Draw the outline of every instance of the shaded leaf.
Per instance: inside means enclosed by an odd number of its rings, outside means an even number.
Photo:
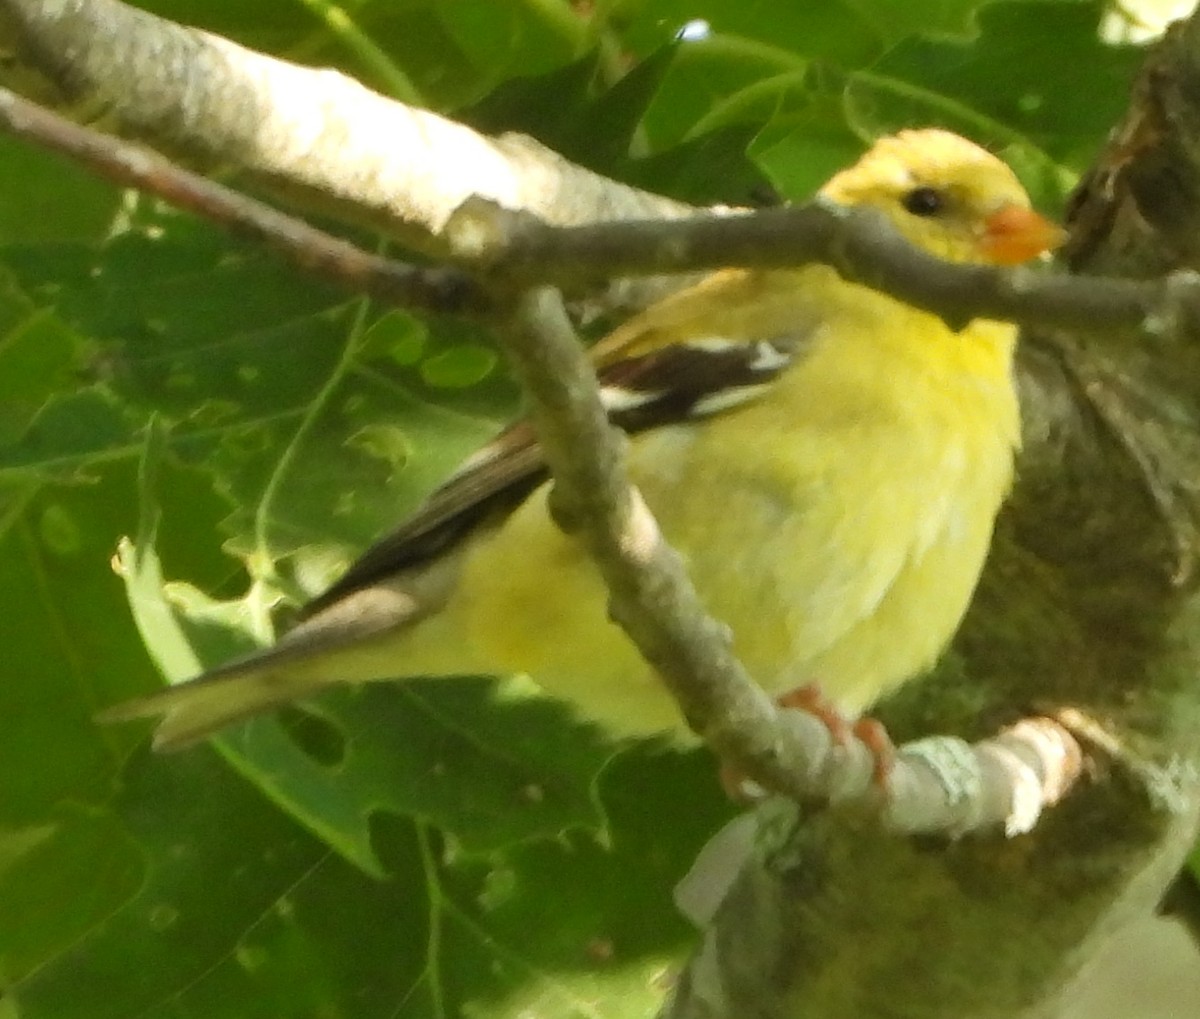
[[[296,739],[295,720],[290,727],[271,717],[256,718],[221,735],[216,744],[232,766],[287,812],[368,873],[382,877],[383,870],[370,843],[370,821],[379,812],[433,820],[473,853],[540,836],[554,836],[571,827],[600,827],[603,818],[594,794],[595,778],[613,751],[527,683],[468,680],[463,678],[334,691],[304,706],[306,715],[329,726],[329,735]],[[215,624],[227,630],[223,659],[233,654],[239,627],[244,648],[254,619],[263,619],[262,592],[256,588],[240,602],[214,603],[193,589],[164,588],[152,548],[126,545],[121,550],[121,569],[143,638],[165,675],[176,681],[200,672],[202,656],[193,633],[204,630],[210,649],[216,637],[210,630]],[[313,750],[313,737],[332,751]]]

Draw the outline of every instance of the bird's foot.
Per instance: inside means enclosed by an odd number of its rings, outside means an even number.
[[[877,719],[868,716],[859,718],[852,727],[852,732],[871,752],[873,764],[872,772],[873,782],[880,791],[885,791],[896,762],[896,748],[885,726]]]
[[[870,751],[873,763],[872,774],[874,782],[881,790],[885,788],[896,761],[895,746],[883,724],[873,717],[861,717],[851,723],[846,717],[815,683],[809,683],[785,693],[776,699],[779,707],[803,711],[825,724],[835,745],[844,746],[854,736]]]
[[[847,718],[823,692],[816,683],[808,683],[778,696],[775,703],[781,708],[800,711],[810,715],[825,725],[834,743],[843,747],[854,733],[854,728]]]
[[[885,790],[896,761],[895,746],[883,724],[873,717],[861,717],[851,722],[820,689],[814,682],[794,689],[778,697],[776,703],[781,708],[801,711],[814,717],[826,727],[835,745],[844,746],[853,738],[857,738],[870,752],[872,759],[872,781],[881,790]],[[725,762],[719,768],[719,780],[727,795],[736,802],[748,802],[763,798],[763,790],[735,765]]]

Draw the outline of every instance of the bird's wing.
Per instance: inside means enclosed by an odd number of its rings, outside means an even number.
[[[664,322],[662,314],[639,317],[595,348],[602,400],[613,424],[630,433],[719,413],[753,399],[802,356],[816,319],[797,321],[795,332],[729,339],[711,328],[712,323]],[[542,453],[531,424],[521,420],[507,429],[472,456],[405,521],[366,550],[338,581],[304,607],[301,618],[306,620],[354,592],[434,560],[475,527],[490,519],[501,519],[548,476]],[[674,342],[660,343],[658,338],[668,325]]]
[[[532,427],[523,420],[506,429],[471,457],[396,528],[370,546],[331,587],[305,605],[300,617],[307,620],[347,595],[435,559],[471,529],[489,517],[505,515],[546,477],[541,450]]]

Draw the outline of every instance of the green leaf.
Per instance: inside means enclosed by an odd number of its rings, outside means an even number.
[[[671,65],[676,47],[667,45],[637,63],[608,88],[604,87],[605,70],[601,54],[593,50],[581,59],[538,76],[525,75],[503,83],[464,115],[466,120],[480,130],[491,132],[520,131],[532,135],[564,156],[600,172],[614,173],[628,160],[647,107],[651,103]]]
[[[924,0],[920,3],[895,3],[888,0],[847,0],[847,4],[887,42],[896,42],[913,35],[968,35],[973,28],[976,12],[993,0]]]
[[[803,56],[778,46],[736,36],[717,35],[701,40],[682,43],[677,48],[675,57],[643,119],[642,126],[651,149],[660,150],[693,136],[735,96],[767,77],[802,72],[808,63]]]
[[[788,99],[783,90],[793,78],[779,76],[777,113],[751,145],[751,155],[779,190],[792,197],[806,197],[836,170],[856,158],[866,140],[910,126],[936,125],[960,132],[998,151],[1014,166],[1040,207],[1059,209],[1076,176],[1117,117],[1140,56],[1132,48],[1107,46],[1098,40],[1099,5],[1075,0],[1011,0],[985,6],[978,14],[978,36],[971,39],[924,34],[907,37],[870,65],[846,71],[829,65],[814,66]],[[749,106],[749,100],[735,97],[728,102]],[[761,105],[765,97],[754,92],[754,100]],[[765,93],[771,81],[757,87]]]
[[[869,68],[851,76],[847,97],[850,114],[859,129],[881,134],[902,125],[930,123],[970,132],[973,136],[1004,143],[1022,143],[1045,152],[1052,160],[1079,171],[1094,153],[1096,145],[1124,109],[1132,77],[1143,56],[1134,48],[1105,45],[1098,37],[1098,24],[1105,5],[1057,0],[1018,0],[987,5],[979,14],[979,38],[970,41],[918,35],[899,44]]]
[[[98,239],[109,229],[117,213],[120,200],[120,191],[63,158],[39,150],[30,143],[0,135],[0,180],[4,181],[3,199],[0,203],[0,245],[16,243],[38,243],[82,239]]]
[[[0,826],[40,825],[64,800],[85,804],[103,802],[129,739],[97,729],[90,716],[103,703],[105,683],[127,677],[147,685],[153,674],[125,608],[120,586],[108,565],[120,534],[134,523],[130,502],[134,492],[131,473],[113,469],[81,485],[49,488],[30,481],[25,488],[1,488],[10,498],[0,545],[5,568],[0,573],[0,607],[7,667],[5,682],[0,685],[0,714],[12,721],[0,742]]]
[[[508,75],[537,75],[574,60],[586,43],[586,31],[583,22],[568,3],[552,0],[537,4],[520,3],[515,0],[456,0],[451,4],[432,4],[451,36],[468,56],[480,74],[493,80]]]
[[[73,246],[10,249],[6,257],[16,282],[30,301],[53,300],[57,315],[41,319],[41,333],[22,345],[16,333],[1,352],[37,351],[40,366],[22,365],[30,398],[11,402],[9,433],[24,435],[0,450],[0,471],[62,476],[85,469],[89,463],[137,456],[146,423],[155,416],[170,425],[172,453],[211,472],[213,486],[238,507],[227,523],[235,552],[279,558],[318,541],[359,549],[427,491],[511,412],[515,392],[477,328],[437,322],[424,332],[418,356],[403,364],[380,332],[371,337],[369,309],[363,303],[347,304],[334,290],[300,279],[270,256],[226,246],[222,237],[169,213],[96,249]]]
[[[125,899],[9,990],[23,1019],[124,1019],[129,1016],[239,1019],[352,1015],[357,1019],[397,1019],[466,1014],[497,1019],[538,1016],[620,1019],[648,1014],[665,993],[673,962],[692,938],[670,906],[670,887],[725,811],[705,763],[677,755],[631,755],[605,780],[616,823],[611,841],[604,845],[579,835],[469,858],[427,826],[390,819],[376,826],[375,839],[391,878],[377,882],[338,858],[261,800],[205,750],[196,750],[166,759],[137,754],[125,770],[121,791],[93,844],[98,859],[118,861]]]
[[[493,348],[479,344],[468,343],[454,346],[424,360],[421,365],[421,375],[426,384],[436,388],[459,389],[477,385],[490,376],[499,363],[499,357]]]
[[[278,812],[264,809],[252,789],[225,774],[211,753],[199,752],[167,761],[142,755],[132,761],[114,810],[126,831],[124,838],[141,852],[142,877],[135,893],[119,909],[94,923],[82,938],[14,987],[15,995],[24,1019],[41,1017],[102,1019],[165,1013],[172,997],[237,955],[240,944],[281,909],[295,883],[319,865],[327,851]],[[127,847],[120,863],[128,869]]]
[[[763,204],[772,200],[764,173],[745,155],[749,142],[757,133],[757,126],[737,125],[720,128],[627,166],[623,175],[630,183],[699,205],[725,203],[745,205]]]
[[[565,139],[561,152],[597,170],[620,167],[636,149],[635,139],[646,112],[670,70],[677,51],[676,45],[668,45],[640,60],[610,88],[596,98],[582,116],[576,118],[570,133]]]
[[[82,339],[47,310],[34,311],[30,302],[14,286],[7,292],[0,292],[0,446],[12,444],[24,434],[42,407],[62,388],[74,382],[75,378],[84,368],[90,348]],[[0,288],[9,282],[0,275]]]
[[[137,892],[141,882],[143,860],[138,848],[109,810],[64,803],[36,823],[0,831],[0,913],[8,922],[0,925],[0,958],[9,977],[30,972],[46,959],[54,956],[63,944],[69,944],[93,930]]]
[[[749,154],[771,182],[781,193],[793,200],[807,199],[835,172],[853,162],[863,152],[863,141],[847,124],[840,102],[834,102],[827,96],[821,96],[800,114],[781,119],[762,130],[749,147]]]
[[[869,17],[854,8],[859,5],[841,0],[813,3],[783,4],[767,0],[653,0],[639,5],[626,30],[626,38],[639,53],[655,49],[674,37],[683,26],[694,21],[706,21],[713,38],[739,39],[761,44],[796,57],[820,56],[851,66],[878,54],[883,41]],[[704,43],[695,43],[691,46],[704,47]]]
[[[235,768],[275,802],[366,872],[380,877],[383,871],[370,843],[370,821],[378,811],[429,819],[457,836],[466,850],[481,851],[579,826],[599,828],[603,819],[594,795],[594,780],[613,750],[524,681],[497,682],[462,678],[332,692],[304,707],[307,738],[275,718],[257,718],[222,735],[216,745]],[[202,655],[195,633],[203,630],[211,648],[214,624],[227,630],[222,657],[229,657],[238,643],[247,644],[246,620],[262,619],[265,606],[257,588],[239,602],[215,604],[196,590],[164,586],[152,548],[124,545],[121,552],[121,570],[142,636],[160,668],[174,682],[191,676],[200,670]]]
[[[136,494],[131,470],[113,466],[91,472],[85,484],[49,487],[31,478],[0,485],[0,554],[6,567],[0,573],[0,615],[7,667],[0,689],[0,710],[7,721],[0,744],[0,970],[8,980],[28,972],[71,943],[120,904],[137,887],[137,853],[107,812],[107,804],[131,743],[131,734],[96,728],[91,715],[120,689],[129,691],[153,682],[152,669],[125,607],[123,593],[108,564],[119,535],[135,522],[129,511]]]
[[[552,69],[541,75],[523,75],[502,82],[468,110],[463,111],[463,119],[479,131],[496,134],[512,130],[532,135],[548,146],[558,149],[564,139],[574,134],[576,124],[597,86],[598,68],[597,54],[592,52],[575,61]]]

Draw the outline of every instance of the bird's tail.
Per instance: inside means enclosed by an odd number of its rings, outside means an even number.
[[[254,655],[188,681],[108,708],[97,715],[97,721],[104,723],[122,722],[143,718],[159,718],[153,737],[153,749],[161,751],[181,750],[196,744],[224,727],[250,718],[311,694],[327,684],[313,678],[299,677],[281,670],[263,656]]]
[[[452,639],[455,623],[436,615],[416,627],[423,603],[405,588],[380,585],[349,594],[302,622],[271,647],[258,650],[173,687],[103,710],[96,718],[105,723],[147,718],[160,718],[152,743],[157,750],[178,750],[193,745],[226,726],[310,696],[330,685],[426,675],[470,674],[485,670],[467,656],[462,641]]]

